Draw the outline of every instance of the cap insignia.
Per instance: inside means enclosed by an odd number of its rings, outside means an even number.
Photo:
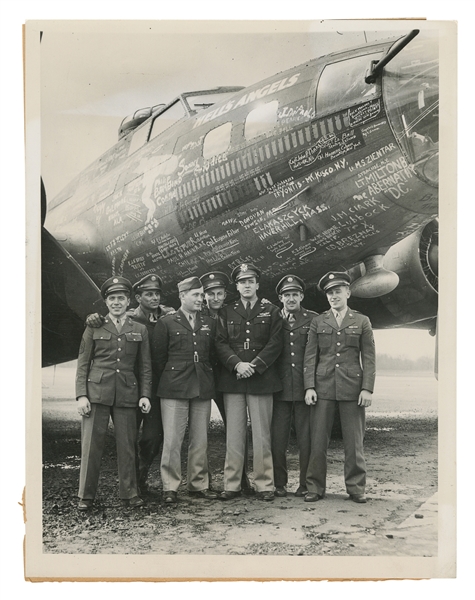
[[[292,277],[288,277],[287,280],[288,282],[292,282],[293,281]]]
[[[116,278],[114,278],[113,281],[113,283],[118,283],[119,280]]]
[[[213,275],[212,273],[209,277],[210,279],[214,279],[215,277],[214,273]]]
[[[241,270],[242,272],[246,272],[248,269],[248,268],[247,264],[242,264],[241,266]]]
[[[333,279],[336,277],[332,274],[330,274],[329,277],[329,279]]]

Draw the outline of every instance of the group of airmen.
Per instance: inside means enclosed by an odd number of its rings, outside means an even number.
[[[85,512],[93,506],[109,420],[113,420],[116,440],[120,497],[125,506],[143,506],[150,466],[161,450],[160,470],[164,504],[175,504],[182,479],[181,454],[185,433],[188,427],[187,492],[194,498],[230,500],[246,494],[267,502],[287,495],[288,477],[286,458],[292,423],[295,429],[299,455],[299,483],[294,495],[312,503],[325,497],[328,446],[336,409],[340,413],[345,457],[344,472],[346,490],[351,501],[365,503],[366,468],[363,447],[366,407],[371,405],[375,374],[374,338],[369,318],[348,307],[350,276],[344,272],[328,272],[317,285],[326,295],[331,308],[320,315],[303,307],[305,281],[291,273],[284,276],[275,287],[282,309],[257,295],[262,272],[252,264],[239,264],[230,274],[240,296],[234,303],[224,304],[231,283],[226,274],[217,271],[178,282],[180,308],[176,310],[161,305],[162,279],[156,274],[149,274],[133,285],[124,277],[110,277],[100,289],[109,313],[105,317],[95,314],[88,317],[79,352],[76,382],[77,409],[82,418],[81,460],[78,509]],[[224,490],[214,491],[208,466],[208,432],[212,400],[216,403],[226,427]],[[252,442],[253,486],[247,475],[247,444],[248,418],[251,424]],[[133,294],[139,306],[129,309]]]

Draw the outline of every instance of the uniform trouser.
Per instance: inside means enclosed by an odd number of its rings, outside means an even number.
[[[161,445],[163,440],[163,428],[160,401],[158,397],[151,398],[151,411],[147,414],[142,413],[139,408],[137,411],[137,430],[142,423],[142,431],[137,450],[137,459],[138,479],[140,483],[145,483],[151,465],[155,457],[159,454]]]
[[[330,440],[335,410],[339,410],[341,423],[345,456],[344,473],[347,494],[364,494],[366,482],[366,466],[364,456],[363,447],[365,424],[365,408],[358,405],[357,401],[341,401],[318,399],[316,404],[311,406],[310,413],[311,452],[307,474],[307,487],[309,492],[324,495],[326,487],[327,459],[327,450]]]
[[[226,439],[226,454],[224,472],[224,490],[229,491],[240,491],[245,459],[248,411],[251,422],[253,453],[253,463],[254,479],[257,492],[274,491],[273,468],[271,446],[271,426],[273,406],[273,394],[256,395],[250,394],[238,394],[224,393],[224,399],[227,422]]]
[[[129,499],[138,496],[135,465],[135,447],[137,434],[136,421],[136,407],[128,408],[91,403],[91,411],[89,417],[82,416],[81,455],[81,463],[78,496],[82,499],[94,499],[97,491],[101,461],[104,449],[109,420],[112,415],[116,441],[119,481],[119,494],[121,499]]]
[[[291,431],[292,415],[294,416],[296,435],[299,452],[299,463],[300,471],[299,482],[300,486],[306,486],[306,477],[310,453],[310,427],[309,423],[310,411],[310,407],[306,405],[304,401],[293,402],[274,399],[271,434],[272,438],[272,453],[274,473],[274,482],[276,487],[285,487],[288,482],[288,477],[286,455]]]
[[[161,398],[161,409],[164,433],[164,437],[161,464],[161,477],[164,491],[177,491],[181,482],[181,450],[188,422],[189,434],[187,476],[187,488],[191,491],[199,491],[209,488],[209,476],[207,454],[208,429],[211,411],[211,400],[205,400],[197,398],[188,400],[184,399],[171,399]]]

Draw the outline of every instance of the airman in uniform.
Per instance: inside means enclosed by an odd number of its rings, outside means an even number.
[[[284,389],[274,395],[272,423],[272,451],[274,472],[275,496],[282,497],[287,495],[286,486],[288,482],[286,455],[293,417],[299,453],[299,464],[300,470],[299,485],[295,493],[296,496],[303,496],[307,493],[306,476],[310,452],[310,429],[309,424],[310,408],[305,402],[303,371],[304,354],[311,321],[318,314],[300,306],[304,298],[305,284],[302,279],[289,273],[281,279],[276,287],[276,292],[283,307],[281,314],[283,318],[283,350],[277,361],[277,366]]]
[[[181,480],[181,449],[187,424],[189,428],[187,487],[190,495],[198,498],[213,499],[217,498],[217,494],[209,489],[209,476],[207,454],[207,439],[211,410],[211,400],[215,394],[215,388],[211,357],[215,337],[216,323],[215,319],[202,315],[201,311],[204,294],[202,285],[198,277],[190,277],[177,284],[182,307],[174,314],[168,315],[159,320],[155,327],[152,340],[152,357],[155,370],[159,379],[157,394],[160,398],[164,435],[161,465],[161,475],[164,503],[175,503]]]
[[[163,426],[161,416],[160,400],[155,393],[158,386],[158,376],[153,371],[152,376],[152,387],[151,408],[150,413],[137,412],[137,426],[139,430],[142,424],[142,430],[137,451],[138,473],[138,482],[140,493],[147,493],[147,479],[152,462],[159,453],[163,439]],[[163,283],[161,278],[155,272],[142,278],[133,285],[133,290],[138,306],[127,314],[131,319],[146,326],[151,340],[154,328],[159,319],[166,314],[176,312],[171,308],[160,305],[161,293]]]
[[[202,284],[206,302],[202,307],[201,314],[211,317],[217,321],[219,311],[223,307],[227,294],[227,288],[230,282],[228,277],[224,272],[215,271],[207,273],[199,278]],[[216,392],[214,400],[218,408],[224,424],[226,425],[226,420],[223,396],[222,392]],[[220,364],[217,359],[213,366],[215,378],[216,383]]]
[[[149,339],[146,327],[131,320],[126,314],[132,288],[130,282],[122,277],[111,277],[103,285],[100,291],[110,312],[101,327],[86,327],[82,339],[77,363],[76,392],[79,413],[82,417],[81,458],[78,510],[87,510],[92,506],[97,490],[101,462],[109,420],[112,416],[115,431],[118,463],[120,499],[132,507],[143,505],[143,501],[138,494],[135,464],[135,447],[137,435],[136,418],[137,406],[145,413],[149,413],[152,379]]]
[[[252,264],[240,264],[233,271],[231,276],[240,295],[238,301],[221,309],[218,319],[218,328],[216,346],[219,359],[223,367],[219,373],[218,389],[223,392],[227,424],[226,455],[224,473],[224,489],[219,498],[226,500],[240,495],[245,453],[248,413],[250,417],[252,431],[254,479],[258,500],[274,500],[274,483],[271,444],[271,424],[274,393],[283,388],[275,363],[282,349],[282,318],[277,307],[268,303],[264,305],[258,297],[260,270]]]
[[[339,409],[345,456],[344,471],[346,490],[351,500],[358,503],[365,503],[366,467],[363,448],[365,424],[365,407],[371,406],[375,375],[375,349],[372,328],[369,318],[348,307],[350,276],[344,272],[328,272],[319,282],[319,287],[326,295],[331,309],[313,319],[310,328],[304,359],[304,373],[305,401],[310,406],[311,452],[307,473],[308,494],[304,497],[306,502],[318,501],[324,497],[326,489],[327,453],[335,412]]]
[[[142,429],[136,450],[137,479],[140,493],[145,495],[148,491],[147,480],[150,468],[154,459],[159,453],[163,438],[163,427],[161,418],[160,401],[155,394],[158,384],[158,379],[155,373],[152,373],[152,381],[151,410],[147,414],[137,409],[137,427],[139,431],[142,424]],[[161,294],[163,283],[158,274],[152,273],[142,278],[133,285],[133,290],[138,306],[133,309],[128,309],[127,316],[133,320],[146,326],[151,341],[153,330],[159,318],[166,314],[175,313],[174,309],[160,304]],[[104,317],[97,313],[87,316],[86,324],[93,327],[100,327],[104,321]]]
[[[224,302],[227,296],[227,289],[230,284],[229,278],[224,272],[214,271],[205,274],[200,277],[205,295],[206,303],[202,310],[202,314],[205,314],[217,320],[219,312],[224,305]],[[221,365],[217,357],[213,365],[216,388],[214,400],[217,406],[226,429],[226,417],[224,403],[223,393],[218,390],[217,386]],[[244,495],[253,495],[255,491],[252,487],[247,472],[248,459],[247,446],[247,435],[246,438],[246,446],[244,466],[241,485],[241,489]]]

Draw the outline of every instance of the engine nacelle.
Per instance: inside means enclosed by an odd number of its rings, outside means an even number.
[[[406,327],[426,329],[434,329],[438,306],[438,221],[432,221],[423,228],[391,247],[385,255],[381,266],[384,271],[396,274],[399,278],[399,282],[393,290],[378,297],[358,297],[357,293],[351,296],[350,305],[354,308],[369,316],[375,328]],[[348,271],[354,283],[366,275],[365,265],[361,263]]]

